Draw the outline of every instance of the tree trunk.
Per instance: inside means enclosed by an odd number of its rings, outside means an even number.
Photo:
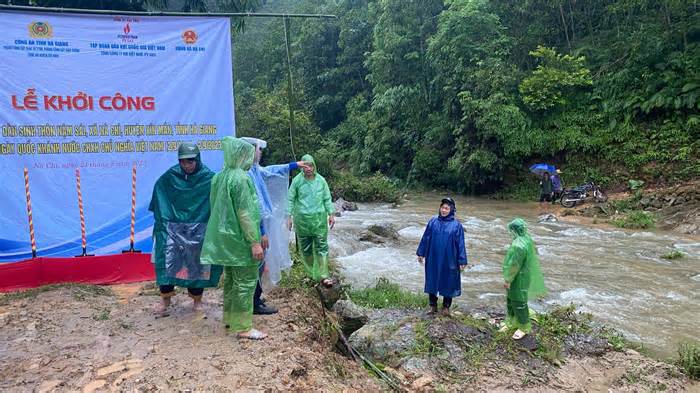
[[[566,22],[566,20],[564,14],[562,3],[559,3],[559,8],[560,12],[561,20],[565,34],[569,50],[573,49],[572,48],[571,43],[568,32],[568,28]]]

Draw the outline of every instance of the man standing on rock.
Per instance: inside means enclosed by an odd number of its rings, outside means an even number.
[[[263,258],[260,231],[260,209],[253,183],[247,173],[254,161],[254,147],[241,139],[232,137],[225,137],[222,142],[225,166],[223,170],[213,177],[211,191],[211,216],[206,230],[201,259],[203,264],[224,266],[224,305],[223,320],[225,325],[240,338],[259,340],[264,339],[267,335],[253,328],[253,296],[258,279],[260,262]]]
[[[205,266],[200,263],[200,254],[208,220],[210,215],[210,205],[209,196],[213,172],[202,163],[197,145],[193,143],[184,143],[179,146],[178,154],[179,163],[171,168],[158,179],[154,187],[149,209],[154,215],[153,242],[154,240],[153,255],[157,282],[159,286],[162,300],[156,311],[158,316],[168,316],[175,285],[185,287],[194,302],[194,309],[199,312],[202,307],[202,295],[205,287],[217,287],[222,271],[220,266]]]
[[[334,209],[329,188],[324,178],[317,172],[315,162],[312,156],[308,154],[302,157],[302,161],[310,164],[300,173],[295,176],[289,188],[288,203],[287,211],[290,216],[287,226],[290,230],[294,227],[304,267],[308,277],[317,282],[321,282],[325,286],[333,286],[333,280],[329,278],[328,259],[329,248],[327,239],[329,226],[332,230],[335,223]]]
[[[531,331],[531,323],[529,317],[529,310],[528,301],[529,297],[540,297],[546,295],[546,289],[544,285],[544,281],[534,243],[527,230],[527,226],[524,220],[517,218],[507,225],[513,239],[503,263],[503,270],[504,286],[507,291],[507,315],[501,330],[516,329],[512,338],[518,341]]]
[[[263,166],[259,165],[263,149],[267,147],[267,142],[256,138],[245,137],[241,138],[255,147],[255,156],[253,165],[247,173],[253,182],[260,205],[261,219],[261,244],[266,253],[260,269],[260,278],[256,287],[253,300],[254,304],[253,313],[261,315],[273,314],[278,312],[277,308],[267,304],[262,298],[262,288],[261,283],[263,279],[271,285],[276,285],[281,278],[281,271],[289,268],[292,264],[289,252],[289,232],[283,228],[287,219],[286,207],[289,181],[289,173],[294,169],[308,167],[303,161],[293,162],[288,164]]]

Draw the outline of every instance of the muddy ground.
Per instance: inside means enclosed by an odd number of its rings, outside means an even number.
[[[168,317],[155,319],[151,307],[160,299],[151,285],[131,284],[110,287],[69,287],[40,292],[25,298],[15,299],[0,295],[0,392],[134,391],[145,392],[162,391],[223,392],[256,391],[322,391],[357,392],[382,390],[382,385],[367,374],[363,368],[335,353],[319,334],[320,305],[311,303],[290,292],[278,291],[273,301],[281,311],[273,316],[255,316],[254,325],[270,335],[266,340],[258,342],[238,339],[227,333],[221,323],[222,295],[220,290],[205,291],[205,314],[191,312],[191,301],[184,293],[174,297],[175,312]]]
[[[255,316],[255,325],[270,335],[266,340],[259,342],[238,339],[227,333],[221,324],[221,290],[211,290],[205,293],[205,313],[191,312],[191,300],[182,293],[174,298],[175,311],[168,317],[155,319],[152,309],[159,298],[153,284],[130,284],[110,287],[72,286],[33,291],[25,295],[0,295],[0,392],[155,392],[220,392],[273,391],[372,392],[389,390],[386,384],[370,374],[361,366],[336,352],[316,300],[300,291],[279,289],[269,295],[269,301],[280,308],[280,313],[272,316]],[[407,391],[578,391],[582,392],[635,391],[700,391],[697,384],[680,375],[675,367],[648,358],[633,351],[621,352],[608,351],[601,356],[571,356],[559,367],[543,367],[533,374],[507,363],[490,362],[461,376],[417,375],[404,374],[401,389]]]

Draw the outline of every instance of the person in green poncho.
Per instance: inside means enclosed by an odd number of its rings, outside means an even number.
[[[202,296],[204,288],[217,286],[223,269],[218,266],[205,266],[200,263],[200,254],[208,219],[210,215],[209,196],[213,172],[202,163],[197,145],[193,143],[182,143],[178,150],[178,164],[173,166],[158,179],[154,187],[149,209],[153,213],[155,221],[153,231],[154,246],[152,255],[157,279],[162,299],[156,310],[158,316],[168,316],[175,285],[185,287],[193,300],[195,311],[202,310]]]
[[[310,164],[300,173],[295,176],[290,186],[288,196],[288,211],[289,217],[288,226],[290,230],[294,227],[299,247],[301,251],[303,264],[308,277],[317,282],[321,282],[324,286],[332,286],[333,280],[329,278],[328,261],[328,229],[334,227],[334,207],[331,200],[331,194],[326,181],[317,171],[315,161],[311,155],[307,154],[302,157],[302,161]]]
[[[512,337],[517,340],[522,338],[531,331],[531,323],[529,317],[528,299],[544,296],[546,292],[544,281],[534,243],[527,230],[527,226],[524,220],[517,218],[508,224],[508,229],[512,236],[513,240],[504,260],[503,265],[504,286],[507,291],[507,313],[505,322],[501,330],[506,331],[510,329],[516,329]]]
[[[261,220],[260,209],[254,185],[247,173],[254,161],[254,146],[239,138],[225,137],[222,141],[222,148],[224,156],[224,169],[213,177],[211,189],[211,215],[205,235],[201,258],[202,264],[224,266],[224,306],[223,321],[229,330],[236,333],[237,337],[258,340],[264,339],[267,335],[253,328],[253,296],[257,284],[259,264],[263,257],[263,250],[261,246],[260,224]]]

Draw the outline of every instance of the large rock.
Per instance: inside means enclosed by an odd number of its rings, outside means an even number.
[[[336,212],[336,216],[340,216],[343,212],[348,211],[354,211],[358,210],[357,204],[356,203],[347,201],[342,198],[338,198],[334,203],[335,210]]]
[[[363,307],[356,305],[350,300],[338,300],[333,307],[334,312],[338,315],[343,333],[348,336],[356,331],[366,324],[369,320],[369,311]]]
[[[351,345],[360,352],[370,357],[373,361],[395,366],[404,354],[409,352],[414,347],[416,339],[416,334],[414,330],[417,320],[413,318],[408,317],[398,321],[391,318],[384,320],[380,320],[372,321],[353,333],[349,339]]]
[[[360,235],[359,239],[362,241],[368,241],[379,244],[384,243],[388,241],[399,241],[399,236],[398,231],[394,225],[390,223],[380,223],[371,225],[364,231]]]
[[[553,214],[549,213],[551,214],[543,214],[538,217],[538,222],[556,222],[558,221],[557,217]]]

